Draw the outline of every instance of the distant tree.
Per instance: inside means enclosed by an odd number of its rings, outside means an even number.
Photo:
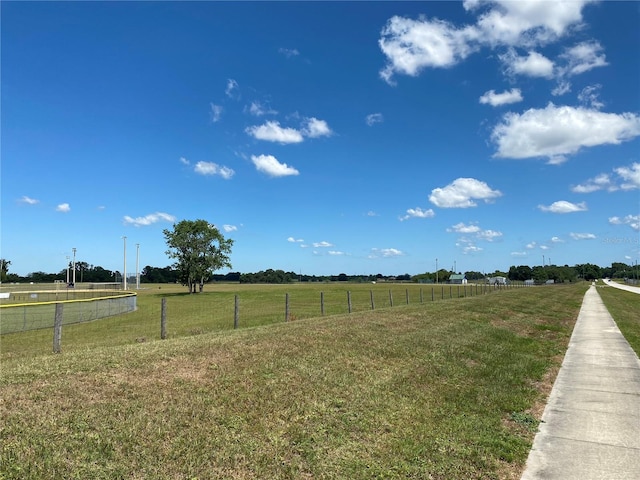
[[[169,248],[166,252],[169,257],[176,260],[174,266],[178,272],[181,283],[189,288],[189,293],[196,293],[196,288],[199,283],[199,291],[203,290],[203,285],[214,271],[224,267],[231,267],[229,256],[233,244],[233,240],[225,238],[216,227],[205,220],[200,219],[195,221],[183,220],[174,225],[172,230],[167,229],[163,230],[166,242]]]
[[[7,280],[7,276],[9,268],[8,268],[11,263],[11,261],[4,259],[0,259],[0,282],[6,282]]]

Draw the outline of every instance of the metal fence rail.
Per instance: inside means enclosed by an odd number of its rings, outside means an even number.
[[[110,296],[77,300],[67,300],[0,305],[0,334],[5,334],[31,330],[50,328],[54,326],[56,304],[64,304],[64,319],[63,324],[71,324],[85,322],[129,312],[135,311],[137,307],[137,295],[133,293],[116,295],[112,292]]]

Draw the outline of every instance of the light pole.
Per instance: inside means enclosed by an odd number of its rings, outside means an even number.
[[[139,289],[140,285],[139,265],[139,243],[137,243],[136,246],[136,289]]]
[[[69,284],[69,262],[70,258],[67,254],[66,258],[67,262],[66,263],[66,281],[67,287]]]
[[[75,289],[76,277],[76,263],[75,259],[76,255],[76,248],[74,247],[72,248],[73,254],[73,280],[72,282]]]
[[[123,256],[124,260],[123,275],[123,288],[126,292],[127,288],[126,265],[126,236],[123,236],[124,246],[124,252]]]

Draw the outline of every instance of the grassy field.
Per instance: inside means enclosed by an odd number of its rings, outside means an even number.
[[[321,316],[321,293],[323,297],[325,316],[348,313],[348,295],[351,296],[352,312],[371,311],[371,297],[376,310],[394,306],[454,300],[465,297],[500,292],[485,285],[448,285],[327,283],[315,284],[304,283],[284,285],[256,285],[218,284],[206,285],[204,293],[189,295],[184,287],[177,285],[143,285],[145,289],[137,290],[137,311],[78,325],[63,326],[62,347],[65,352],[89,348],[140,343],[160,339],[161,301],[165,298],[167,307],[167,327],[169,339],[234,329],[235,295],[239,301],[239,329],[285,322],[285,296],[289,295],[289,320],[293,321]],[[35,316],[41,308],[46,318],[37,318],[40,325],[49,321],[51,328],[25,333],[2,335],[0,358],[42,354],[52,351],[52,333],[54,305],[40,307],[27,306],[24,316]],[[22,306],[17,314],[9,315],[6,308],[2,309],[1,332],[12,331],[12,325],[6,324],[14,318],[22,325]],[[84,302],[79,307],[92,307]],[[67,310],[78,305],[68,305]],[[33,319],[25,323],[37,321]]]
[[[203,327],[176,324],[170,339],[156,342],[156,329],[127,331],[126,323],[95,322],[66,328],[63,355],[24,353],[17,350],[5,353],[5,346],[20,344],[19,335],[4,335],[0,394],[3,423],[0,429],[0,479],[210,479],[288,479],[311,478],[334,479],[408,478],[433,479],[519,479],[548,392],[567,345],[587,284],[505,290],[448,301],[432,301],[289,322],[181,336],[176,330]],[[284,289],[265,288],[262,295],[283,295]],[[114,335],[120,340],[91,339],[92,335]],[[199,302],[199,298],[175,294],[186,302]],[[35,331],[21,335],[34,341]],[[146,334],[144,343],[131,339]]]
[[[597,288],[601,298],[624,336],[639,357],[640,355],[640,295],[611,287]]]

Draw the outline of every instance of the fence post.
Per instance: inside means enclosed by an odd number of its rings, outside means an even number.
[[[322,317],[323,316],[325,315],[324,298],[324,292],[321,291],[320,294],[321,312]]]
[[[53,353],[61,353],[61,337],[63,318],[63,303],[56,303],[55,306],[54,331],[53,346]]]
[[[374,297],[373,290],[370,290],[370,291],[371,309],[374,310],[375,308],[374,301]]]
[[[405,292],[406,294],[406,304],[409,305],[409,292],[407,288]]]
[[[389,290],[389,294],[390,306],[393,307],[393,301],[392,292],[390,288]]]
[[[424,289],[420,288],[420,302],[422,305],[423,301],[423,290]]]
[[[236,294],[234,298],[234,329],[238,329],[239,319],[239,298],[237,294]]]
[[[166,327],[166,298],[162,298],[161,301],[161,339],[164,339],[163,340],[167,338]]]
[[[348,313],[352,313],[352,309],[351,292],[349,291],[347,291],[348,309]]]
[[[444,285],[442,285],[441,290],[441,298],[443,301],[444,297]]]
[[[432,289],[431,295],[431,299],[433,303],[434,300],[434,287],[432,286],[431,291]]]
[[[286,293],[285,298],[285,322],[287,322],[289,318],[289,295],[290,294]]]
[[[450,284],[450,299],[452,299],[452,287]]]

